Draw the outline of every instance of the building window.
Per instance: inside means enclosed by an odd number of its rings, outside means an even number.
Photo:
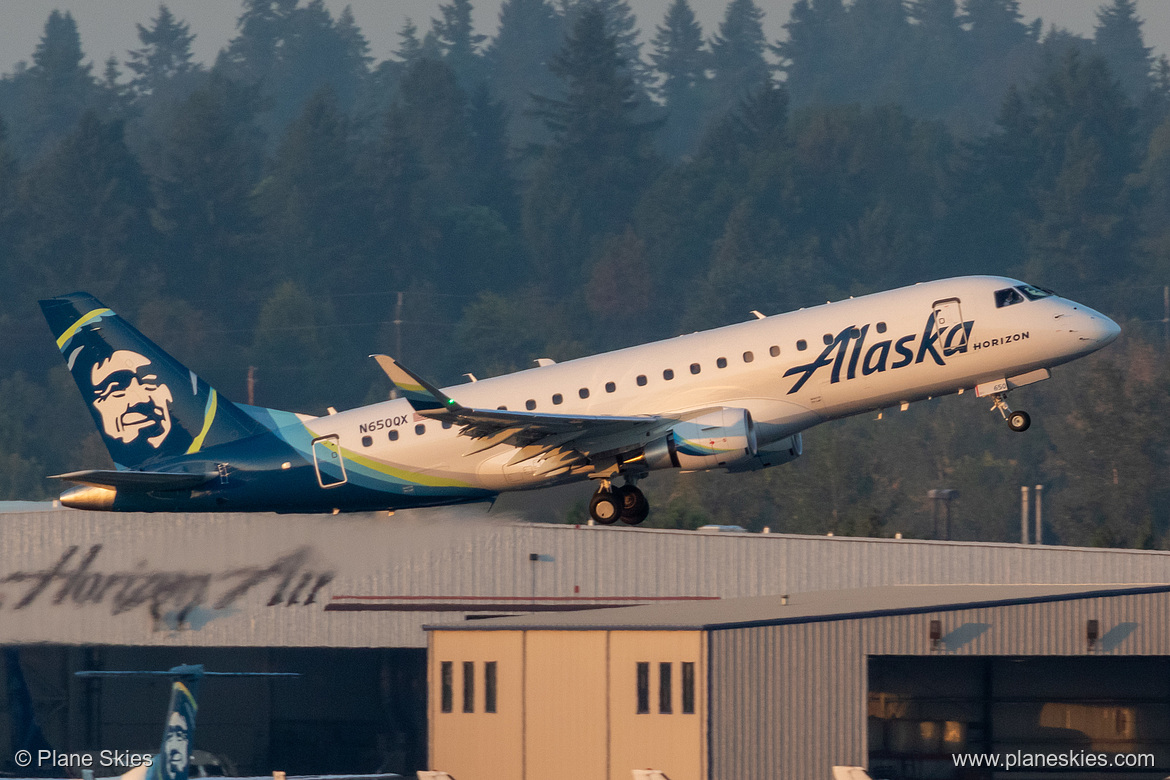
[[[606,393],[614,393],[616,390],[616,384],[612,381],[606,383],[605,388]]]
[[[681,688],[682,700],[681,705],[683,714],[694,714],[695,710],[695,671],[693,662],[682,662],[681,667]]]
[[[366,435],[362,437],[361,442],[363,447],[368,447],[372,446],[373,440],[371,436]]]
[[[647,377],[644,375],[639,375],[636,379],[636,384],[641,387],[642,386],[646,386],[647,382]]]
[[[660,677],[659,684],[659,714],[672,714],[672,664],[669,662],[663,662],[659,664]]]
[[[807,341],[802,339],[797,341],[796,346],[798,351],[803,351],[807,349]]]
[[[536,407],[536,403],[534,399],[530,399],[526,401],[525,406],[527,410],[534,410]]]
[[[416,425],[414,430],[415,430],[416,435],[423,435],[426,429],[425,424],[421,424]]]
[[[748,363],[753,362],[754,358],[754,354],[750,351],[743,352],[743,362]]]
[[[637,662],[636,668],[637,670],[636,679],[637,708],[636,712],[639,714],[646,714],[650,712],[650,664],[647,662]]]
[[[397,441],[399,437],[399,432],[396,430],[391,430],[388,434],[388,439],[391,441]]]
[[[474,670],[475,666],[474,662],[466,661],[463,664],[463,694],[462,711],[465,713],[474,713]]]
[[[663,378],[668,381],[674,379],[674,373],[672,369],[665,369],[663,372]]]
[[[485,713],[497,713],[497,661],[491,661],[484,664],[484,675]]]
[[[727,364],[727,359],[724,357],[719,357],[716,362],[717,368],[726,368]]]
[[[699,374],[701,370],[701,366],[697,363],[690,364],[690,372],[695,375]]]
[[[774,345],[770,347],[769,353],[773,357],[777,357],[781,354],[780,346]]]
[[[553,395],[551,400],[554,405],[559,405],[563,403],[563,395],[558,393]]]
[[[579,391],[579,397],[582,399],[587,399],[590,394],[589,388],[580,388]]]
[[[450,714],[453,710],[453,663],[449,661],[445,661],[441,663],[441,712]]]

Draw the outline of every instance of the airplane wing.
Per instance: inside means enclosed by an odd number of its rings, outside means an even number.
[[[218,472],[193,473],[153,472],[122,470],[85,470],[50,476],[49,478],[102,487],[110,487],[129,492],[144,492],[160,490],[177,490],[194,488],[218,477]]]
[[[465,407],[419,376],[384,354],[372,356],[419,415],[461,426],[463,435],[482,440],[482,446],[466,454],[472,455],[503,443],[526,448],[527,452],[519,454],[517,462],[556,450],[575,451],[585,458],[633,449],[659,431],[664,432],[678,422],[678,418],[649,415],[628,416],[551,414],[523,411],[476,409]],[[567,461],[560,466],[569,468]]]

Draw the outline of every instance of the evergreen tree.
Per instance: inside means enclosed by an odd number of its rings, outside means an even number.
[[[632,77],[635,85],[640,91],[646,89],[649,83],[649,77],[641,56],[640,32],[637,24],[637,20],[627,0],[563,0],[565,23],[565,29],[572,29],[583,12],[591,8],[599,9],[605,20],[605,31],[615,38],[619,55],[622,62],[622,72]]]
[[[43,34],[33,54],[33,64],[21,76],[26,79],[27,113],[23,121],[18,123],[13,140],[20,156],[34,156],[40,154],[70,131],[93,101],[95,84],[90,63],[84,63],[77,24],[69,12],[52,11],[46,23]]]
[[[153,205],[148,182],[136,159],[125,146],[122,122],[103,123],[93,112],[86,112],[74,130],[54,150],[28,172],[21,187],[18,217],[21,223],[18,268],[27,281],[29,292],[35,296],[56,293],[63,289],[87,289],[104,298],[117,289],[123,299],[146,299],[156,294],[160,286],[153,263],[158,242],[149,216]]]
[[[556,95],[560,84],[548,66],[560,48],[562,35],[562,19],[547,0],[504,0],[500,11],[498,33],[484,52],[492,91],[508,107],[510,135],[518,145],[525,146],[548,138],[540,120],[528,111],[531,94]]]
[[[662,137],[663,147],[674,157],[690,151],[700,134],[703,102],[707,92],[707,74],[708,57],[703,48],[702,31],[687,0],[673,0],[664,20],[652,42],[653,52],[650,57],[661,79],[656,91],[669,111]]]
[[[444,60],[455,74],[461,86],[466,90],[474,88],[483,78],[482,57],[478,51],[486,36],[474,32],[472,20],[472,5],[470,0],[452,0],[438,7],[442,16],[442,20],[432,20],[433,30],[442,52]]]
[[[651,132],[657,125],[635,119],[640,106],[634,81],[624,70],[616,36],[607,32],[605,14],[599,6],[582,10],[551,69],[565,82],[564,99],[538,98],[537,108],[554,137],[539,163],[525,202],[525,224],[533,256],[542,262],[543,281],[562,288],[579,283],[586,258],[598,249],[603,236],[623,231],[634,203],[657,164],[651,152]]]
[[[753,0],[730,0],[717,34],[711,41],[711,58],[715,109],[718,114],[756,90],[769,79],[771,69],[765,58],[766,42],[762,26],[763,13]]]
[[[949,116],[962,101],[967,40],[958,13],[956,0],[914,0],[909,7],[910,18],[916,23],[912,29],[914,41],[906,75],[912,82],[906,95],[913,105],[907,106],[928,117],[941,118]]]
[[[1139,104],[1150,91],[1153,60],[1150,48],[1144,45],[1142,33],[1142,20],[1137,17],[1135,0],[1114,0],[1110,5],[1101,7],[1097,12],[1094,43],[1097,51],[1106,61],[1132,103]]]
[[[786,77],[785,84],[795,105],[839,102],[841,72],[847,17],[847,13],[842,0],[797,0],[784,27],[788,37],[777,44],[774,50],[780,58]]]
[[[257,242],[259,227],[252,213],[251,194],[261,178],[264,140],[253,121],[260,108],[256,88],[244,86],[220,76],[213,76],[208,84],[192,93],[172,115],[161,133],[157,166],[151,171],[157,195],[156,217],[167,244],[166,280],[173,295],[216,302],[216,291],[235,285],[248,289],[259,289],[269,282],[271,271],[264,261],[267,254]],[[211,305],[215,317],[238,327],[243,325],[238,307]]]
[[[399,39],[399,47],[393,52],[394,56],[407,65],[413,64],[422,54],[422,45],[418,38],[418,29],[412,19],[407,17],[403,26],[397,35]]]
[[[139,39],[143,45],[142,49],[132,50],[126,63],[127,67],[134,75],[131,81],[131,88],[136,96],[140,98],[164,90],[166,85],[195,71],[196,67],[192,62],[191,44],[195,36],[191,34],[186,23],[175,19],[165,4],[159,6],[158,15],[149,29],[140,24],[136,25]]]

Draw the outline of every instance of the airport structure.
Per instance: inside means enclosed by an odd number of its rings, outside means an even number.
[[[818,777],[830,763],[889,767],[888,778],[955,777],[936,774],[940,745],[993,743],[997,733],[1060,732],[1070,745],[1142,745],[1148,722],[1168,724],[1166,595],[1155,586],[1170,582],[1170,553],[981,543],[684,531],[518,523],[475,507],[333,517],[253,514],[119,514],[58,509],[0,514],[0,642],[4,651],[0,692],[0,762],[8,761],[23,739],[40,739],[58,750],[141,749],[155,742],[160,691],[155,683],[75,679],[80,669],[161,668],[196,662],[219,670],[300,671],[299,682],[210,682],[201,694],[200,748],[232,758],[241,773],[447,770],[460,780],[488,777],[479,769],[445,767],[444,717],[462,718],[464,663],[472,663],[472,717],[486,716],[487,664],[493,660],[499,721],[522,717],[506,700],[517,693],[513,655],[481,652],[476,643],[522,634],[530,665],[571,650],[585,676],[602,633],[610,639],[600,658],[612,659],[614,697],[637,696],[644,662],[650,711],[634,719],[635,734],[660,718],[663,664],[669,662],[671,731],[691,717],[694,731],[677,749],[696,758],[680,777]],[[909,607],[894,585],[1019,585],[971,604],[970,588],[942,589]],[[611,777],[623,777],[617,743],[597,748],[598,720],[565,725],[580,736],[580,749],[608,751]],[[728,762],[734,752],[746,761],[802,760],[799,771],[770,774]],[[511,777],[533,777],[538,754],[529,740]],[[1023,703],[1003,696],[1018,672],[1034,684]],[[532,665],[524,707],[544,706],[537,667]],[[1021,586],[1055,583],[1087,587],[1033,591]],[[607,708],[603,717],[616,723],[626,712]],[[1113,717],[1113,733],[1089,727]],[[770,597],[748,609],[735,599]],[[792,610],[812,610],[794,624]],[[686,714],[688,689],[697,712]],[[451,662],[446,694],[443,662]]]

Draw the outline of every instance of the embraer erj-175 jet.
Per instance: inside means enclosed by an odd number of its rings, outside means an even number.
[[[1002,277],[964,277],[931,282],[828,304],[746,322],[561,363],[541,359],[537,368],[440,390],[387,356],[373,356],[404,397],[321,417],[233,404],[89,295],[78,293],[43,301],[41,307],[118,470],[75,471],[58,477],[80,484],[62,494],[62,504],[76,508],[139,511],[247,511],[314,512],[379,510],[491,500],[496,494],[588,479],[597,481],[589,512],[598,523],[640,523],[649,507],[636,483],[657,469],[750,471],[791,461],[802,454],[801,431],[826,421],[970,389],[993,402],[1014,431],[1027,430],[1030,417],[1007,406],[1008,391],[1048,378],[1050,368],[1096,351],[1116,339],[1120,327],[1106,316],[1040,288]]]

